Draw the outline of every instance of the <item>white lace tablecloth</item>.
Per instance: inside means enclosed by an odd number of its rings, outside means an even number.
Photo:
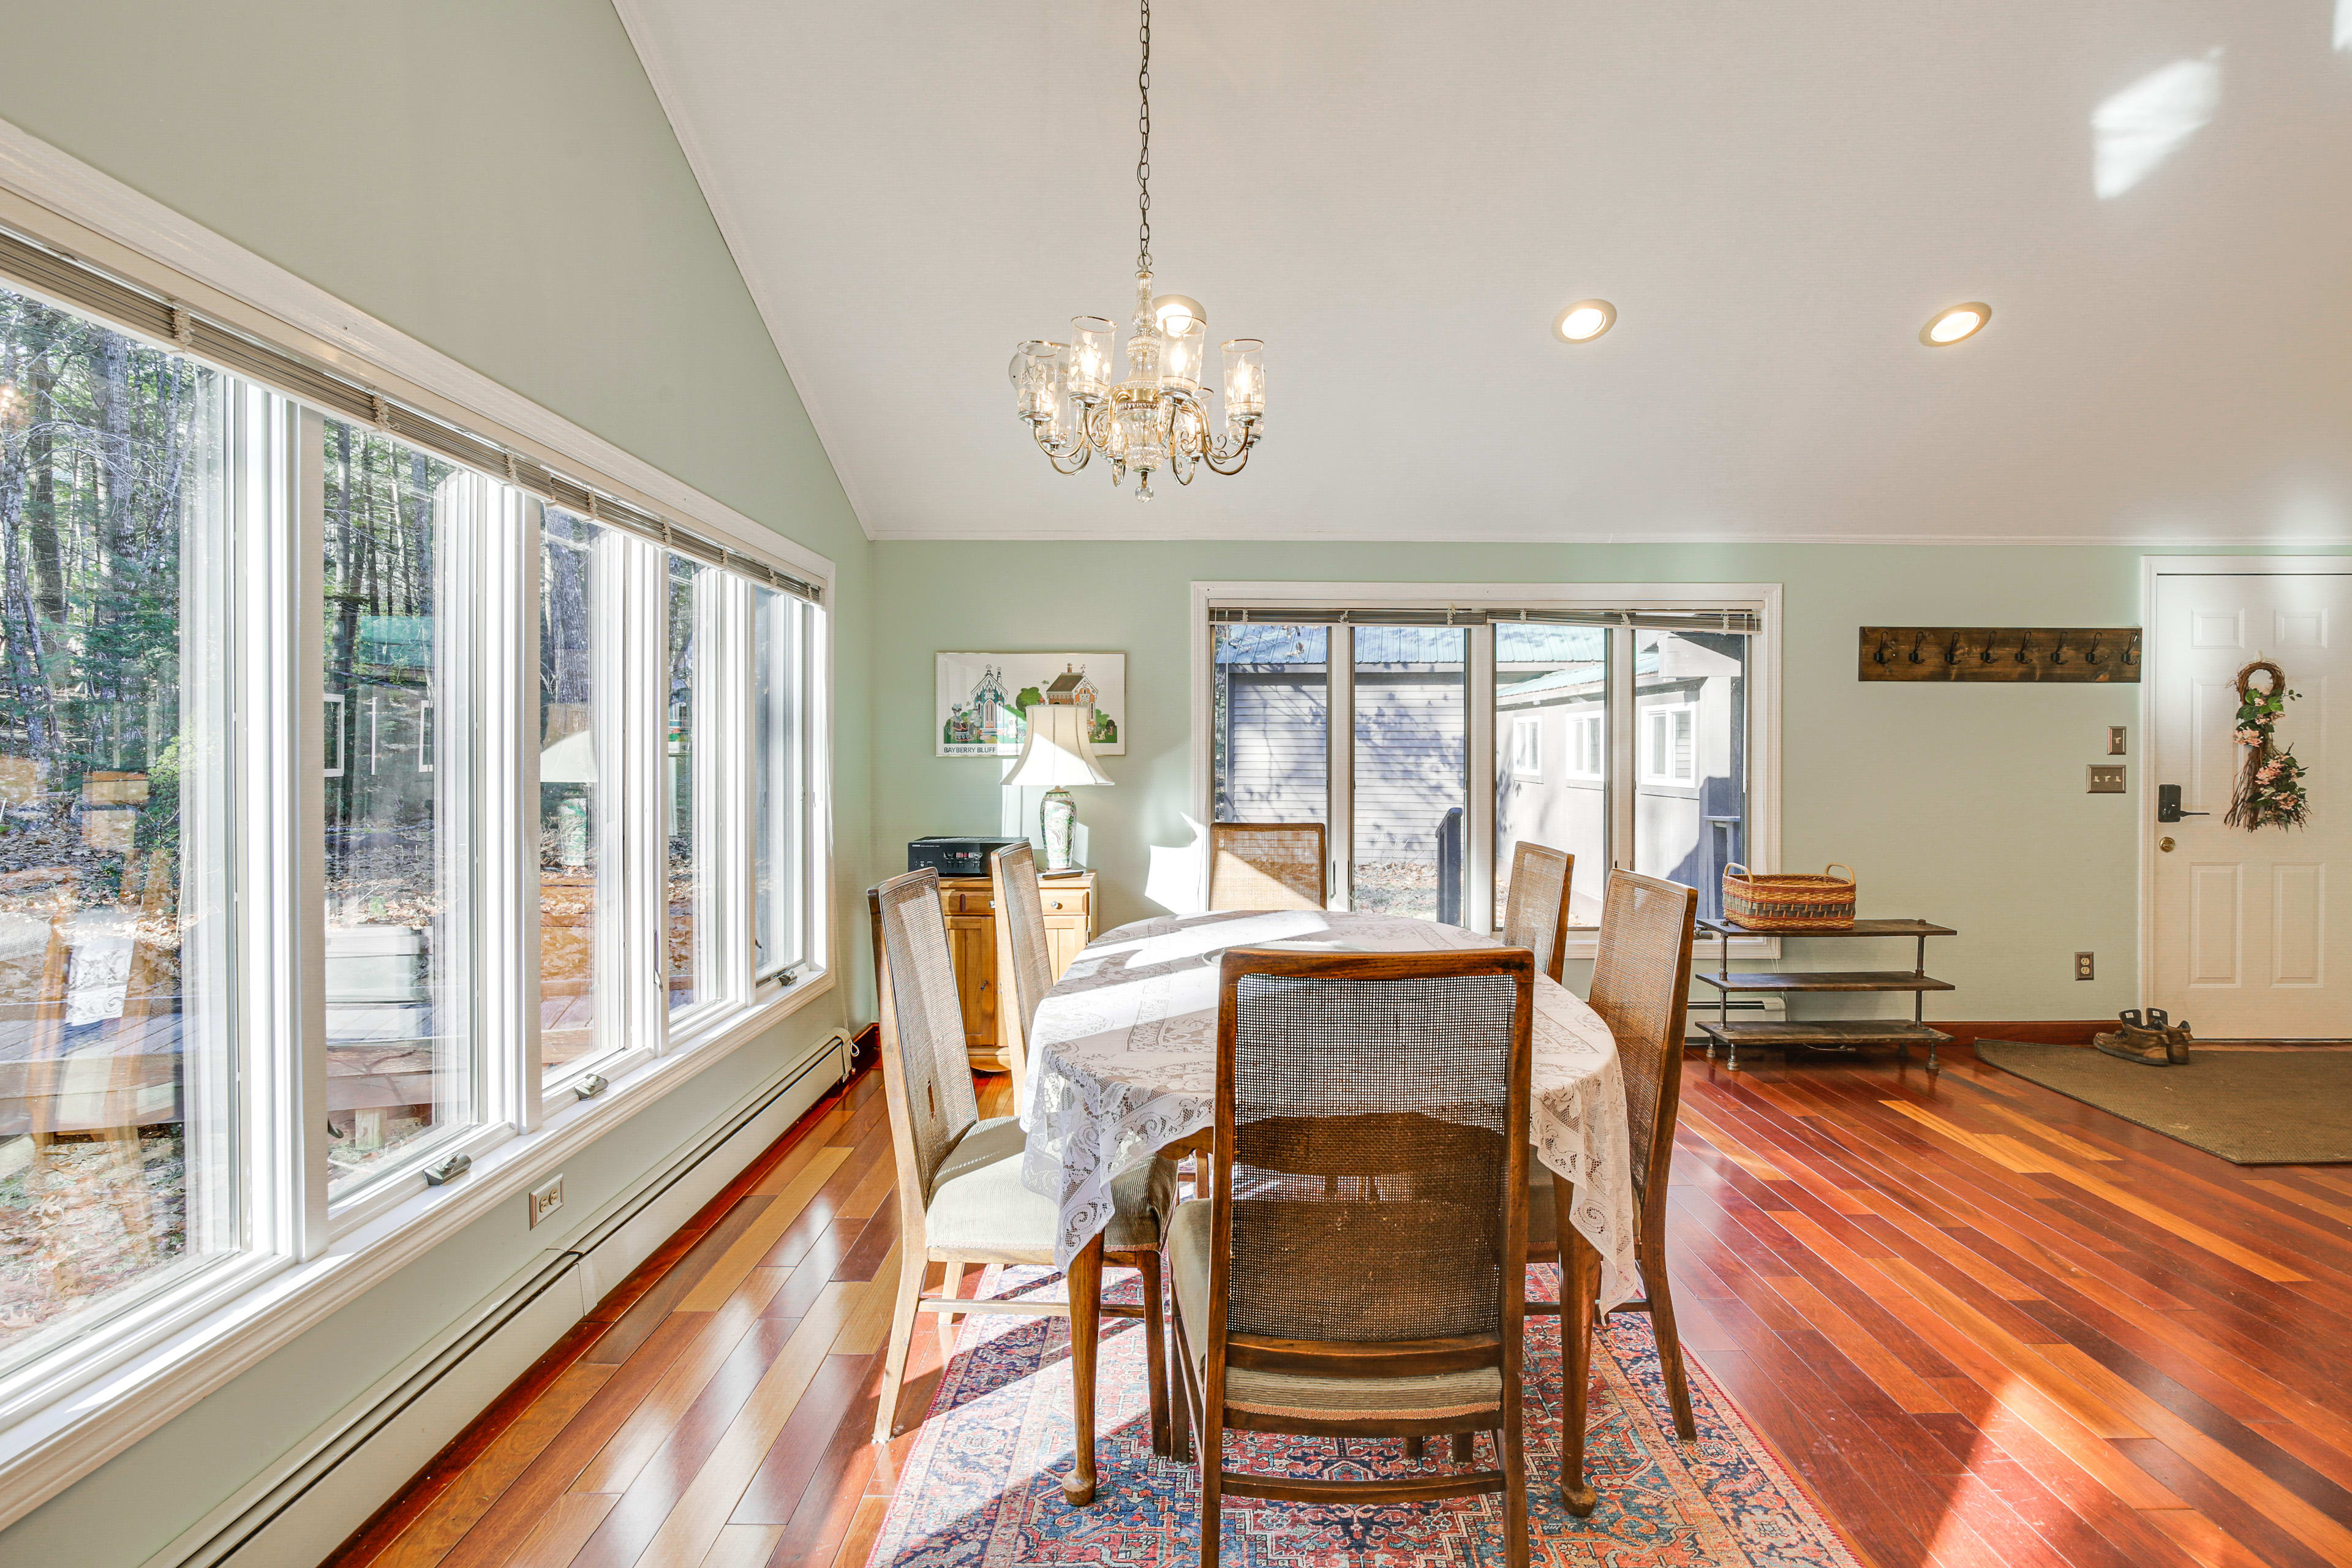
[[[1165,1145],[1214,1122],[1219,966],[1225,948],[1270,944],[1355,951],[1417,951],[1498,947],[1499,941],[1456,927],[1406,917],[1328,911],[1222,912],[1139,921],[1108,931],[1085,949],[1041,1005],[1027,1049],[1024,1183],[1060,1205],[1056,1258],[1064,1266],[1109,1224],[1111,1180]],[[1571,992],[1539,975],[1533,1002],[1532,1142],[1539,1161],[1575,1183],[1572,1225],[1599,1253],[1603,1311],[1639,1295],[1629,1131],[1622,1077],[1614,1043],[1601,1018]]]

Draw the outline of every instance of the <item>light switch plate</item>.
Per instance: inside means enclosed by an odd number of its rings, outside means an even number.
[[[2108,755],[2124,755],[2126,752],[2126,727],[2119,725],[2108,727]]]
[[[563,1205],[562,1177],[560,1173],[529,1193],[530,1225],[533,1229]]]
[[[2118,764],[2093,764],[2088,767],[2087,793],[2099,794],[2126,794],[2126,768]]]

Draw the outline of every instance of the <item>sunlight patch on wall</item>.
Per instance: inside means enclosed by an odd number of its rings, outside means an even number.
[[[2218,47],[2204,58],[2176,61],[2151,72],[2103,100],[2093,112],[2095,193],[2102,200],[2114,198],[2135,187],[2211,120],[2219,102],[2221,52]],[[2338,0],[2337,26],[2340,46],[2350,0]]]
[[[2334,47],[2339,51],[2352,52],[2352,0],[2336,0],[2334,15],[2333,39]]]

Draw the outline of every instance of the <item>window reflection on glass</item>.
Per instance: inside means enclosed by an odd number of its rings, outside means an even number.
[[[237,1244],[223,918],[225,680],[217,652],[226,625],[220,409],[226,389],[215,374],[16,293],[0,290],[0,542],[5,544],[5,594],[0,596],[0,1368],[29,1357]]]
[[[1574,855],[1570,925],[1597,925],[1608,858],[1607,720],[1608,628],[1596,626],[1498,624],[1494,627],[1497,746],[1511,745],[1514,755],[1498,754],[1496,779],[1494,929],[1502,929],[1507,906],[1511,869],[1517,845],[1525,840]],[[1530,749],[1542,762],[1535,769],[1517,766],[1519,754]]]
[[[464,978],[464,783],[457,770],[435,767],[434,710],[450,659],[443,588],[463,525],[456,517],[467,479],[451,466],[369,429],[329,420],[324,432],[324,981],[331,1196],[427,1137],[470,1121],[469,990]]]
[[[705,999],[699,963],[698,919],[703,900],[696,795],[697,781],[698,582],[706,570],[685,557],[668,558],[664,778],[667,881],[666,916],[668,961],[668,1006],[674,1011]]]
[[[1352,909],[1462,923],[1465,880],[1467,786],[1465,665],[1468,630],[1458,627],[1360,626],[1354,629],[1354,711]]]
[[[753,678],[754,973],[761,980],[788,969],[807,958],[807,911],[805,908],[807,716],[801,707],[814,609],[792,595],[758,587],[753,590]]]
[[[617,574],[617,541],[604,526],[551,507],[544,509],[541,531],[540,698],[541,1060],[549,1075],[598,1054],[598,1023],[607,965],[601,958],[610,900],[600,882],[609,798],[600,729],[609,727],[608,640],[620,633],[602,606],[618,597],[607,579]]]
[[[1213,626],[1213,764],[1215,818],[1221,822],[1323,822],[1328,810],[1328,628],[1319,626],[1263,624]]]
[[[1730,862],[1746,860],[1748,637],[1739,634],[1639,630],[1635,634],[1636,741],[1640,781],[1636,791],[1633,869],[1696,888],[1701,917],[1719,917],[1722,868]]]

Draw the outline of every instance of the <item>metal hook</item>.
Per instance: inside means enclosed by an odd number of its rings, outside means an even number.
[[[1921,650],[1924,640],[1924,631],[1915,634],[1915,640],[1907,660],[1914,665],[1924,662]]]
[[[1960,644],[1960,635],[1955,632],[1944,656],[1944,662],[1948,666],[1958,664]]]
[[[2140,634],[2136,630],[2123,658],[2124,664],[2127,667],[2136,667],[2139,661],[2139,654]]]
[[[2016,661],[2021,664],[2031,662],[2032,654],[2031,633],[2021,635],[2021,640],[2016,656]]]
[[[1891,647],[1891,639],[1882,633],[1881,640],[1873,656],[1874,662],[1883,667],[1888,663]]]
[[[1980,663],[1990,666],[1994,660],[1996,656],[1994,634],[1988,630],[1979,657]]]
[[[2053,667],[2062,666],[2066,662],[2063,633],[2058,638],[2050,662]]]
[[[2099,650],[2104,633],[2095,633],[2090,648],[2086,656],[2086,662],[2095,666],[2100,664],[2102,660]]]

